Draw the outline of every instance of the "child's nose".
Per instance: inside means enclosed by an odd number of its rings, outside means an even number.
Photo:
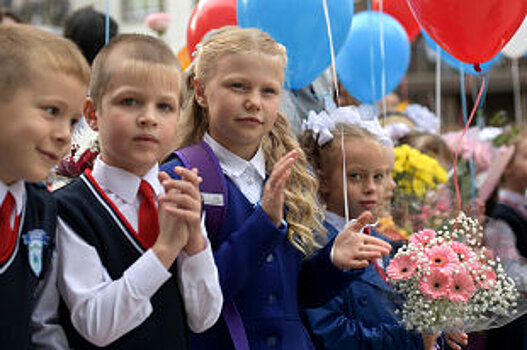
[[[259,111],[261,108],[261,98],[260,94],[256,91],[254,91],[246,95],[248,96],[246,98],[246,99],[244,103],[244,107],[249,111],[253,111],[254,110]]]
[[[56,142],[62,146],[64,145],[68,145],[71,143],[71,139],[72,131],[73,128],[69,119],[66,118],[62,120],[58,120],[53,129],[53,138]]]
[[[144,107],[146,108],[141,109],[139,113],[139,115],[137,119],[138,124],[143,127],[148,126],[153,126],[157,125],[157,117],[158,119],[157,113],[157,109],[153,106],[148,105]]]
[[[369,178],[369,176],[365,181],[363,185],[363,188],[366,193],[370,193],[375,192],[376,188],[375,184],[375,180],[373,178]]]

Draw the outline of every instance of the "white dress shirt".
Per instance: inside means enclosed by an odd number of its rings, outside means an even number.
[[[251,160],[247,161],[228,150],[217,142],[207,132],[204,136],[204,140],[210,147],[217,158],[224,173],[237,187],[252,204],[256,204],[261,198],[266,174],[265,167],[265,159],[263,150],[261,146]]]
[[[25,200],[26,194],[24,180],[20,180],[8,186],[0,180],[0,207],[3,202],[6,196],[8,191],[11,193],[15,201],[15,210],[12,214],[10,218],[12,227],[15,219],[15,212],[17,216],[21,214],[24,207]]]
[[[116,340],[138,326],[147,319],[153,310],[150,299],[163,284],[172,276],[163,265],[151,249],[147,251],[125,271],[120,279],[112,281],[95,248],[89,245],[76,234],[64,221],[59,218],[57,229],[57,285],[71,313],[71,320],[76,329],[89,341],[99,346],[105,346]],[[189,328],[195,332],[201,332],[211,327],[217,320],[220,315],[223,301],[216,268],[208,239],[204,250],[190,257],[182,250],[177,260],[178,280],[184,302]],[[121,169],[109,166],[97,157],[94,166],[92,175],[108,197],[117,207],[133,228],[137,231],[140,200],[137,194],[141,178]],[[157,195],[163,194],[164,190],[158,179],[158,168],[156,164],[142,179],[148,181]],[[206,238],[206,231],[202,220],[202,231]],[[49,344],[50,340],[41,342]]]

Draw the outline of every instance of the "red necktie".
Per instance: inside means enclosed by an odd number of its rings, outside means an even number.
[[[5,262],[10,256],[16,244],[19,219],[18,217],[15,219],[15,223],[12,229],[10,219],[15,206],[15,201],[11,193],[8,191],[0,208],[0,262]]]
[[[380,276],[386,281],[386,274],[384,270],[379,265],[377,260],[376,259],[371,261],[374,267]],[[368,227],[367,225],[364,230],[364,233],[369,235],[371,234],[369,225]]]
[[[150,248],[155,242],[159,233],[159,224],[158,211],[155,202],[153,189],[148,182],[141,180],[139,189],[139,193],[142,197],[139,210],[139,227],[138,232],[140,241],[141,241],[146,249]]]

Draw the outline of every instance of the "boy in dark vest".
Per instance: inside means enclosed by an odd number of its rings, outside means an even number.
[[[87,171],[76,180],[56,192],[59,214],[57,234],[58,265],[57,284],[64,302],[59,313],[71,347],[81,349],[102,348],[113,349],[188,349],[188,331],[201,332],[212,326],[220,315],[222,300],[217,271],[201,217],[201,201],[198,186],[201,180],[196,170],[175,169],[182,179],[173,180],[158,171],[158,161],[171,150],[180,108],[180,73],[178,61],[168,46],[158,39],[143,35],[123,35],[115,38],[99,53],[93,63],[90,84],[90,97],[85,100],[84,115],[89,125],[99,133],[100,155],[96,160],[92,171]]]
[[[69,150],[73,125],[81,118],[83,102],[89,78],[89,67],[83,56],[72,42],[32,26],[15,25],[0,27],[0,231],[0,342],[2,349],[32,349],[30,322],[33,309],[40,298],[39,287],[49,274],[56,227],[56,204],[41,181],[46,179],[50,171]]]

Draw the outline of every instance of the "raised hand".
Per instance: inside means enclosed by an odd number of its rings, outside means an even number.
[[[339,268],[344,270],[364,268],[368,265],[370,260],[379,258],[389,253],[391,249],[391,245],[381,239],[359,232],[363,227],[372,221],[372,214],[369,212],[363,212],[356,221],[348,226],[337,235],[333,244],[333,264]]]
[[[192,255],[202,251],[206,245],[204,237],[201,231],[201,197],[199,189],[199,185],[202,181],[202,177],[198,176],[198,171],[195,167],[191,170],[182,167],[177,167],[173,170],[180,176],[182,180],[187,182],[191,186],[187,186],[188,192],[188,206],[191,213],[185,221],[187,225],[189,234],[188,242],[184,249],[187,254]]]
[[[190,236],[195,234],[195,231],[200,229],[201,204],[199,198],[199,191],[194,183],[185,179],[177,180],[171,179],[167,174],[163,172],[159,174],[159,178],[165,190],[165,194],[158,197],[159,207],[159,222],[160,232],[155,244],[152,248],[165,267],[169,268],[184,247],[188,245]],[[187,177],[193,178],[190,169],[183,173]],[[196,171],[193,176],[197,178]],[[201,181],[195,178],[194,181]]]
[[[278,227],[282,221],[283,217],[284,189],[287,181],[291,173],[291,167],[297,159],[298,155],[297,151],[293,150],[282,157],[274,166],[271,174],[265,185],[262,200],[262,208],[274,224]]]

